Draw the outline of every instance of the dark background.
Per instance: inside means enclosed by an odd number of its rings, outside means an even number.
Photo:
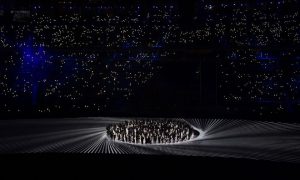
[[[235,179],[268,179],[272,178],[295,179],[299,178],[299,172],[297,172],[299,166],[295,164],[278,163],[262,161],[252,160],[228,159],[216,158],[168,156],[141,156],[135,155],[127,156],[83,155],[75,154],[73,155],[37,154],[35,155],[19,155],[0,157],[2,161],[5,160],[6,165],[2,167],[3,171],[3,175],[9,175],[9,177],[15,177],[22,178],[26,177],[33,178],[41,178],[46,176],[52,178],[62,177],[71,178],[95,178],[120,179],[126,178],[137,179],[166,179],[201,178],[218,179],[222,178]]]

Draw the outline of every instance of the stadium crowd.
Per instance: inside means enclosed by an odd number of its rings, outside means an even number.
[[[140,5],[136,4],[128,6],[111,3],[91,2],[83,6],[63,0],[59,3],[55,2],[49,4],[33,3],[26,8],[15,9],[11,10],[0,5],[0,50],[1,54],[0,69],[0,112],[26,112],[31,109],[39,113],[75,111],[85,112],[89,110],[93,112],[104,112],[113,107],[119,110],[119,104],[125,104],[162,69],[159,63],[165,59],[174,59],[180,56],[181,51],[213,47],[217,58],[217,83],[221,106],[225,107],[231,113],[235,108],[238,112],[242,106],[254,113],[262,115],[267,113],[274,114],[291,111],[300,108],[300,74],[299,49],[300,45],[299,2],[295,0],[286,1],[282,0],[276,1],[265,0],[257,1],[214,2],[206,0],[200,1],[195,7],[195,13],[187,13],[176,3],[171,2]],[[199,76],[196,71],[194,76]]]

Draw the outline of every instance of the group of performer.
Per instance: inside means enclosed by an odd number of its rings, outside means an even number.
[[[107,126],[107,134],[112,140],[125,142],[137,144],[162,144],[175,143],[190,140],[195,134],[195,130],[191,128],[188,124],[182,121],[174,120],[130,120],[132,121],[127,121],[120,123]]]

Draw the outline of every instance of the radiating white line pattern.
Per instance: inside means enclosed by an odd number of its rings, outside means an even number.
[[[12,120],[6,120],[0,121],[0,153],[80,153],[123,154],[140,154],[161,155],[165,154],[172,155],[197,156],[222,157],[226,157],[256,159],[285,162],[293,162],[300,163],[300,124],[294,124],[239,120],[209,119],[175,119],[185,121],[200,132],[200,136],[196,139],[190,141],[174,144],[150,144],[146,145],[136,144],[131,144],[113,141],[108,138],[106,134],[106,125],[133,119],[135,118],[115,118],[91,117],[89,118],[57,119]],[[142,118],[144,121],[148,118]],[[158,120],[165,120],[161,118]]]

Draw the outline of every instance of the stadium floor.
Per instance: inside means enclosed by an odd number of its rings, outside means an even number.
[[[164,144],[160,145],[156,144],[140,145],[111,141],[106,135],[106,125],[132,119],[132,118],[86,117],[82,118],[50,119],[34,119],[0,120],[0,154],[11,153],[79,153],[102,154],[123,154],[168,155],[191,156],[237,158],[247,159],[266,160],[281,162],[289,162],[300,163],[300,124],[294,124],[240,120],[210,119],[179,119],[186,121],[201,131],[201,137],[191,141],[175,144]]]

